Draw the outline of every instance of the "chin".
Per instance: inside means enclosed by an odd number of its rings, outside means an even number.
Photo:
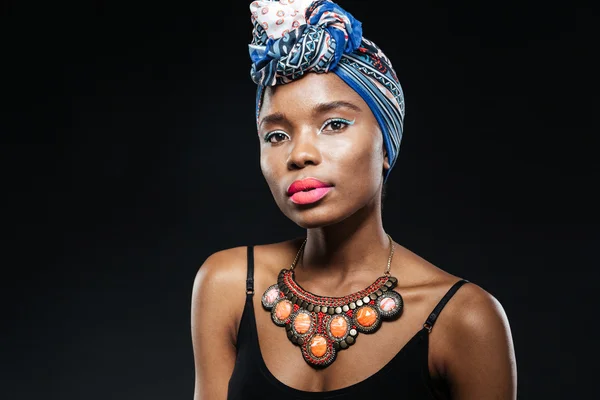
[[[347,218],[351,214],[344,213],[338,208],[327,207],[325,206],[313,205],[311,206],[301,207],[294,209],[288,209],[284,214],[291,220],[299,226],[305,229],[309,229],[320,228],[340,222]]]

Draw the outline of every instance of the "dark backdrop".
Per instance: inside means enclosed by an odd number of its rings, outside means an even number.
[[[192,399],[194,373],[189,323],[191,288],[197,269],[208,255],[223,248],[284,240],[304,233],[279,212],[261,175],[254,121],[254,84],[250,81],[247,45],[250,39],[249,2],[238,1],[185,5],[97,1],[87,5],[46,5],[40,8],[4,3],[2,11],[2,133],[4,258],[2,262],[1,389],[11,399]],[[596,211],[599,166],[594,112],[597,105],[591,60],[596,50],[591,9],[522,2],[460,3],[339,1],[363,23],[365,35],[380,45],[392,60],[405,90],[407,114],[400,157],[391,176],[384,211],[384,226],[395,240],[447,271],[473,281],[496,296],[504,306],[511,324],[518,363],[519,399],[566,399],[593,392],[597,278],[598,218]]]

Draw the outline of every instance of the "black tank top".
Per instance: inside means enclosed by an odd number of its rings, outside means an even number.
[[[350,386],[325,392],[314,392],[304,391],[289,387],[280,381],[268,370],[261,353],[259,345],[252,297],[254,292],[253,281],[254,262],[253,257],[253,246],[248,246],[247,295],[238,333],[236,362],[228,387],[228,400],[249,399],[272,399],[279,398],[287,400],[303,399],[329,399],[342,400],[380,398],[388,397],[388,393],[401,394],[401,398],[410,400],[435,399],[428,364],[428,335],[442,309],[454,294],[467,280],[460,280],[453,285],[428,317],[424,325],[394,357],[394,358],[374,374],[364,380]]]

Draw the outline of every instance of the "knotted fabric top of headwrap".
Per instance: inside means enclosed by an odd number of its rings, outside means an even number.
[[[249,46],[250,56],[252,61],[251,78],[258,86],[256,101],[256,113],[257,123],[265,87],[289,83],[309,72],[323,73],[332,72],[337,75],[361,96],[370,108],[381,128],[390,166],[385,176],[385,181],[396,161],[402,136],[404,115],[404,97],[402,89],[390,61],[376,45],[362,36],[362,24],[333,1],[325,0],[265,0],[252,2],[250,6],[254,28],[252,41]]]

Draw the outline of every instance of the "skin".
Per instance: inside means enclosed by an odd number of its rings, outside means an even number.
[[[389,253],[389,242],[384,230],[381,214],[381,192],[384,171],[390,167],[378,124],[365,102],[335,74],[310,74],[296,81],[267,91],[259,117],[258,138],[261,144],[261,169],[277,205],[288,218],[306,230],[307,244],[296,268],[296,280],[305,290],[325,296],[343,296],[365,288],[384,272]],[[276,378],[290,387],[307,391],[327,391],[342,388],[366,379],[384,366],[421,329],[426,318],[446,292],[459,278],[442,270],[395,242],[395,250],[390,272],[398,278],[397,291],[402,294],[405,306],[400,323],[384,323],[375,335],[362,335],[351,350],[342,352],[331,366],[323,370],[315,370],[305,363],[298,348],[288,340],[282,328],[275,326],[260,304],[261,294],[275,281],[280,270],[294,259],[303,238],[255,246],[255,294],[253,298],[261,353],[268,368]],[[429,335],[429,370],[439,398],[467,400],[516,400],[516,362],[508,319],[499,301],[476,284],[468,283],[461,288],[447,304]],[[192,298],[192,336],[196,371],[195,400],[226,399],[228,382],[234,368],[237,334],[245,300],[246,247],[237,247],[216,252],[205,260],[195,279]],[[291,202],[285,191],[292,182],[307,177],[313,177],[335,186],[324,198],[311,205],[298,205]],[[343,118],[355,124],[326,123],[330,118]],[[222,287],[229,287],[228,296],[222,296]],[[351,103],[352,107],[340,105],[341,101]],[[219,297],[223,302],[210,302]],[[207,303],[215,304],[210,307],[201,307]]]

